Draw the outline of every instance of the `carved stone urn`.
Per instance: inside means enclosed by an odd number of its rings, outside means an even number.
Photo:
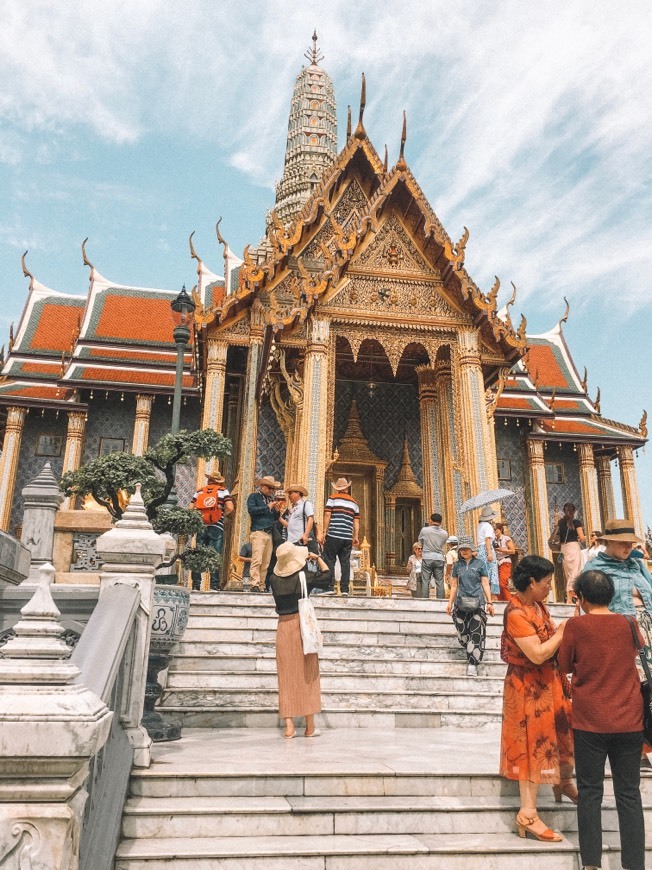
[[[172,741],[181,738],[181,725],[166,721],[155,706],[163,693],[163,688],[158,681],[158,674],[168,667],[172,649],[184,634],[188,621],[190,605],[190,594],[188,589],[175,585],[162,584],[160,582],[155,585],[151,625],[151,636],[143,719],[142,723],[154,742]],[[169,575],[172,582],[176,584],[176,575]]]

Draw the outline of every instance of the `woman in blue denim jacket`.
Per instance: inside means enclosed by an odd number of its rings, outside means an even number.
[[[600,538],[606,549],[588,562],[582,571],[601,570],[611,578],[615,587],[615,594],[608,608],[613,612],[625,615],[635,615],[646,643],[648,658],[652,657],[652,577],[643,560],[630,556],[632,547],[640,541],[630,520],[617,519],[607,521],[605,530]]]

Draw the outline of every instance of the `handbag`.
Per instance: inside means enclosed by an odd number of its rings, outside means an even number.
[[[313,526],[308,536],[308,541],[306,545],[310,554],[321,555],[321,549],[317,540],[315,526],[313,516]],[[318,573],[319,567],[315,560],[309,560],[306,567],[312,573]],[[304,532],[305,534],[307,516],[306,515],[306,506],[304,500],[303,509],[303,524]]]
[[[638,640],[635,625],[635,619],[626,617],[630,625],[635,647],[638,653],[639,659],[646,679],[640,682],[643,705],[643,730],[645,742],[649,745],[652,745],[652,675],[645,651],[645,646],[639,648]]]
[[[317,619],[313,603],[308,596],[306,577],[305,573],[302,569],[299,574],[301,586],[301,597],[298,603],[298,608],[302,646],[304,655],[313,654],[319,655],[322,651],[323,647],[323,641],[321,631]]]
[[[456,608],[463,613],[469,613],[474,612],[480,609],[481,605],[479,596],[471,596],[458,594],[456,598]]]

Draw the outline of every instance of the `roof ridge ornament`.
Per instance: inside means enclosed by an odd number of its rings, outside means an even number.
[[[351,107],[349,104],[347,107],[347,118],[346,139],[347,143],[351,137],[352,131],[352,124]]]
[[[387,144],[385,144],[384,149],[384,157],[383,166],[385,174],[387,174],[388,170],[388,149]]]
[[[647,425],[648,413],[644,408],[641,419],[639,423],[639,431],[642,438],[647,438],[648,434],[648,429]]]
[[[568,320],[570,309],[570,305],[566,297],[563,297],[566,307],[564,314],[558,323],[558,328],[561,329],[561,324],[567,322]]]
[[[88,259],[86,252],[86,244],[88,240],[88,236],[83,240],[81,248],[82,248],[83,263],[91,269],[91,279],[92,279],[95,271],[95,267]]]
[[[397,164],[397,169],[404,172],[407,168],[407,164],[404,156],[405,144],[407,136],[407,131],[406,112],[404,109],[403,114],[403,121],[400,146],[399,158]],[[468,230],[467,232],[467,239],[468,237]]]
[[[361,139],[366,138],[366,133],[363,122],[364,111],[366,106],[366,78],[363,71],[362,75],[361,94],[360,98],[359,119],[355,134],[356,138]]]
[[[193,237],[195,233],[195,230],[193,230],[189,237],[189,245],[191,258],[196,259],[198,266],[198,273],[201,267],[202,261],[196,252],[193,242]]]
[[[583,377],[581,382],[581,386],[584,392],[587,393],[588,383],[588,373],[587,368],[588,367],[584,366],[584,370]]]
[[[318,36],[315,28],[312,38],[313,46],[311,50],[310,48],[304,53],[304,57],[313,65],[317,65],[324,60],[324,56],[320,49],[318,49],[317,44]]]
[[[26,250],[21,257],[21,261],[22,269],[24,276],[30,278],[30,283],[29,288],[30,292],[33,289],[34,281],[35,280],[33,274],[27,269],[25,259],[28,253],[28,250]]]

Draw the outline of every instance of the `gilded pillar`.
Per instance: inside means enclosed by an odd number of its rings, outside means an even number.
[[[428,518],[435,510],[444,509],[441,500],[440,470],[438,464],[438,459],[441,455],[439,448],[441,435],[438,417],[438,406],[437,373],[432,367],[426,366],[417,367],[421,441],[422,453],[422,474],[423,504],[424,518]]]
[[[82,458],[83,445],[87,416],[85,411],[68,411],[66,442],[62,471],[62,475],[70,471],[75,471],[80,467]],[[74,501],[66,497],[61,506],[61,510],[68,510],[74,507]]]
[[[458,458],[455,437],[454,411],[452,397],[452,384],[450,360],[440,360],[435,364],[436,384],[437,453],[440,476],[440,502],[445,528],[452,534],[457,534],[457,507],[455,495],[455,471],[454,464]]]
[[[236,474],[239,445],[237,435],[240,429],[240,407],[241,395],[240,382],[237,380],[230,380],[229,385],[227,406],[226,437],[231,441],[231,455],[226,457],[223,472],[227,480],[227,485],[232,484]]]
[[[259,312],[254,307],[250,312],[250,340],[245,377],[238,453],[237,496],[231,540],[231,558],[237,557],[241,546],[249,539],[250,522],[247,507],[247,499],[254,487],[258,422],[258,403],[256,395],[256,388],[261,362],[263,343],[263,322]],[[235,586],[228,579],[227,589],[240,588],[239,584]]]
[[[578,447],[581,493],[583,508],[582,518],[585,533],[588,539],[592,531],[600,529],[601,525],[600,518],[600,502],[598,488],[598,481],[593,448],[592,444],[584,443],[579,443]]]
[[[207,342],[207,355],[206,374],[202,420],[202,429],[211,429],[217,432],[222,432],[224,400],[226,380],[227,356],[229,344],[227,340],[210,338]],[[203,486],[206,463],[205,459],[199,458],[197,464],[197,486]],[[217,460],[211,460],[210,465],[210,470],[217,470]]]
[[[7,417],[2,452],[0,456],[0,529],[8,532],[11,516],[11,511],[16,481],[18,461],[27,408],[12,406],[7,409]]]
[[[136,397],[136,407],[134,431],[132,445],[132,454],[136,456],[143,456],[148,447],[150,423],[151,419],[151,410],[154,397],[152,395],[138,394]]]
[[[530,552],[550,558],[550,553],[547,541],[550,535],[548,501],[544,459],[544,446],[542,441],[526,438],[529,481],[528,517]]]
[[[376,518],[377,529],[376,530],[376,565],[381,571],[386,570],[386,566],[385,562],[386,556],[386,539],[385,534],[386,530],[385,519],[385,514],[382,508],[384,501],[384,483],[385,467],[376,467],[375,486],[375,502],[377,507]],[[324,466],[324,477],[325,475],[325,464]]]
[[[479,353],[478,332],[472,329],[462,329],[458,334],[459,372],[459,385],[456,385],[454,377],[453,389],[458,389],[461,423],[462,455],[461,460],[468,487],[468,495],[471,496],[490,488],[497,475],[497,464],[495,446],[495,439],[491,437],[489,422],[486,409],[484,380]]]
[[[328,381],[329,377],[328,354],[330,335],[330,323],[326,320],[314,320],[308,327],[308,344],[305,358],[303,384],[303,405],[300,417],[300,424],[296,441],[296,474],[299,483],[303,483],[308,489],[310,499],[314,501],[317,517],[325,504],[324,493],[326,466],[329,459],[328,430],[328,416],[331,411],[328,404]]]
[[[620,467],[623,509],[626,519],[633,521],[636,534],[644,541],[645,531],[640,502],[632,446],[622,445],[617,448]]]
[[[600,529],[603,530],[607,520],[612,519],[616,517],[612,475],[611,468],[611,461],[609,455],[598,455],[596,459],[598,489],[601,517]]]
[[[385,569],[387,573],[392,574],[395,568],[396,556],[396,533],[395,522],[396,502],[393,496],[386,494],[384,501],[385,529]]]

